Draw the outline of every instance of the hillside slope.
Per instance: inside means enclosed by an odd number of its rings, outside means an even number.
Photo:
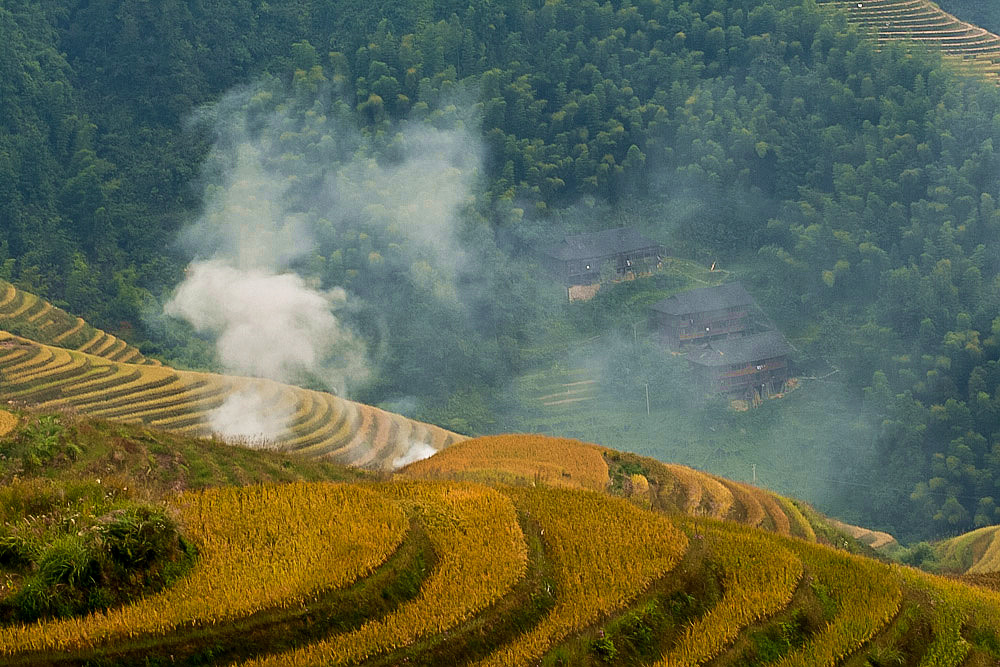
[[[962,575],[1000,575],[1000,526],[994,525],[983,527],[955,537],[936,543],[933,550],[934,565],[944,572]]]
[[[865,530],[824,518],[805,504],[758,487],[736,482],[685,466],[665,463],[649,458],[571,439],[534,435],[514,434],[476,438],[458,443],[428,458],[411,464],[399,472],[405,476],[423,479],[473,481],[490,484],[537,485],[593,490],[627,498],[639,505],[672,515],[710,518],[741,524],[779,534],[871,554],[869,542],[854,536]],[[886,544],[893,538],[882,534]]]
[[[438,450],[462,438],[454,433],[329,394],[256,378],[245,378],[176,370],[165,366],[124,363],[78,351],[38,343],[0,330],[0,397],[15,404],[36,406],[44,410],[70,410],[83,414],[128,423],[145,424],[170,431],[193,435],[209,435],[217,430],[218,418],[237,422],[245,444],[300,453],[312,457],[330,459],[360,467],[391,469],[396,461],[418,446]],[[260,421],[260,431],[255,430],[254,420]]]
[[[630,499],[575,488],[618,477],[620,454],[581,443],[529,435],[467,441],[443,452],[437,468],[428,461],[407,468],[405,476],[488,473],[487,454],[494,455],[508,483],[406,479],[367,483],[344,470],[290,458],[276,468],[292,484],[232,486],[215,477],[200,491],[157,491],[150,496],[168,507],[199,552],[190,574],[158,593],[87,616],[0,625],[0,661],[21,665],[144,664],[161,659],[177,664],[310,665],[353,664],[378,665],[758,665],[989,665],[1000,659],[1000,594],[730,521],[645,509],[655,498],[639,479],[656,475],[631,472]],[[78,453],[62,452],[51,460],[44,475],[69,481],[88,467],[125,460],[125,475],[154,443],[216,458],[230,451],[246,471],[279,462],[274,454],[203,444],[141,428],[58,416],[58,421],[85,445]],[[20,425],[0,442],[2,476],[36,439],[40,417],[20,414]],[[530,472],[533,450],[537,469],[555,471],[555,478]],[[522,460],[521,470],[510,476],[512,452]],[[29,519],[13,524],[15,531],[28,530]],[[41,473],[21,470],[30,484]]]
[[[92,326],[82,318],[74,316],[49,302],[0,278],[0,329],[43,343],[90,354],[115,361],[147,365],[160,365],[159,361],[145,358],[138,349],[119,338]]]
[[[1000,83],[1000,37],[984,28],[961,20],[927,0],[867,0],[861,3],[854,0],[828,0],[824,4],[846,12],[849,22],[872,34],[880,45],[892,42],[913,42],[941,52],[954,59],[955,63],[968,71],[986,76]]]

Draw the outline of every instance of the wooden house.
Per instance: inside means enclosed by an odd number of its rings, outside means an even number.
[[[712,287],[694,289],[681,292],[658,302],[651,307],[651,327],[670,348],[677,349],[694,344],[699,344],[719,339],[751,333],[754,325],[752,316],[757,307],[753,299],[740,283],[735,282]]]
[[[544,249],[542,253],[550,271],[566,286],[589,285],[601,282],[602,277],[609,277],[602,272],[609,272],[612,279],[653,270],[662,261],[663,249],[661,245],[645,237],[632,227],[622,227],[584,234],[566,236],[558,243]]]
[[[789,379],[789,367],[788,356],[793,350],[782,334],[775,329],[746,336],[714,340],[692,350],[686,356],[708,391],[751,398],[756,394],[763,398],[781,391],[784,384]]]

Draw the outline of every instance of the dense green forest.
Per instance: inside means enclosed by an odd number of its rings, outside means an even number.
[[[951,533],[1000,520],[1000,209],[996,144],[1000,142],[1000,89],[953,73],[934,55],[896,45],[880,51],[813,0],[697,0],[369,2],[296,0],[129,3],[118,0],[13,0],[0,9],[0,135],[0,274],[177,363],[205,367],[215,363],[207,341],[159,313],[190,260],[180,232],[202,214],[203,194],[222,187],[237,153],[215,131],[219,116],[237,119],[243,138],[263,147],[259,167],[296,181],[279,194],[285,208],[304,218],[316,243],[289,265],[324,288],[344,287],[359,300],[348,316],[368,346],[376,370],[357,396],[371,402],[416,401],[411,411],[463,431],[493,429],[499,388],[538,361],[538,340],[562,331],[587,332],[597,317],[585,324],[534,264],[536,248],[564,233],[630,222],[669,246],[670,254],[724,263],[738,272],[797,345],[803,374],[836,368],[872,427],[878,465],[851,470],[872,522],[911,537]],[[346,200],[316,195],[316,185],[337,178],[356,194],[409,159],[420,127],[436,141],[458,141],[481,160],[447,159],[464,175],[454,234],[465,259],[451,267],[407,229],[408,214],[357,195],[350,214],[330,214]],[[941,6],[973,20],[955,0]]]

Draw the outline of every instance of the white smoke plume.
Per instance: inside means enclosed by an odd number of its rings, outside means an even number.
[[[274,94],[261,88],[238,91],[199,115],[212,124],[218,140],[206,164],[207,180],[204,214],[184,235],[196,258],[165,308],[167,315],[188,321],[197,331],[214,336],[218,358],[228,372],[295,383],[307,378],[343,395],[371,375],[365,345],[338,315],[357,299],[341,288],[319,289],[314,270],[308,279],[296,271],[318,257],[320,245],[378,230],[384,246],[406,254],[411,281],[433,290],[438,297],[457,299],[455,279],[465,260],[458,237],[461,208],[469,201],[482,157],[481,143],[459,118],[454,121],[455,129],[443,130],[421,123],[404,123],[386,146],[376,150],[335,100],[323,114],[274,101],[271,112],[261,113]],[[212,415],[213,428],[223,437],[277,439],[287,423],[288,415],[275,415],[266,402],[245,392],[233,396]],[[303,151],[297,142],[305,136],[320,138]],[[376,251],[367,258],[373,264],[380,261]]]
[[[275,274],[259,268],[239,268],[219,259],[191,263],[186,277],[166,307],[167,314],[188,320],[197,330],[214,334],[219,358],[228,371],[238,374],[264,377],[285,382],[293,381],[305,371],[320,371],[329,388],[344,394],[346,381],[363,377],[366,371],[361,354],[363,350],[350,331],[344,329],[332,310],[346,303],[346,294],[342,288],[323,293],[307,286],[302,278],[293,273]],[[337,360],[329,352],[345,348],[354,354],[341,354]]]
[[[280,411],[264,400],[258,392],[252,389],[245,389],[228,396],[225,403],[210,414],[209,423],[213,432],[225,438],[253,448],[268,448],[284,433],[292,413],[288,409]]]
[[[327,185],[342,211],[361,211],[365,217],[397,232],[432,262],[434,270],[450,281],[466,259],[457,236],[461,208],[470,202],[482,159],[480,141],[465,129],[448,131],[411,123],[404,126],[396,137],[395,146],[400,159],[392,165],[380,165],[373,159],[355,159],[327,178]]]
[[[401,456],[393,460],[392,465],[394,470],[404,467],[410,464],[430,457],[437,453],[435,449],[426,443],[420,442],[411,442],[407,451]]]
[[[307,252],[313,245],[301,216],[287,211],[283,197],[290,179],[267,169],[261,149],[247,141],[237,145],[234,165],[221,187],[210,187],[205,214],[190,233],[193,239],[204,239],[216,249],[213,258],[193,261],[188,267],[185,278],[165,307],[166,314],[189,321],[197,330],[215,336],[218,357],[227,372],[292,382],[308,376],[324,383],[330,390],[343,395],[350,384],[363,380],[368,373],[364,344],[337,319],[335,312],[346,304],[347,296],[343,289],[319,291],[288,269],[289,264]],[[251,389],[233,394],[208,417],[213,430],[223,438],[274,440],[285,431],[289,415],[279,414]]]

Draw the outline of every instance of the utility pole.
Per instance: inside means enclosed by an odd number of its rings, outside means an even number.
[[[646,404],[647,412],[647,416],[650,416],[650,405],[649,392],[648,383],[645,384]]]
[[[753,481],[753,485],[757,485],[756,467],[757,467],[755,463],[753,463],[752,465],[751,463],[752,469]]]

